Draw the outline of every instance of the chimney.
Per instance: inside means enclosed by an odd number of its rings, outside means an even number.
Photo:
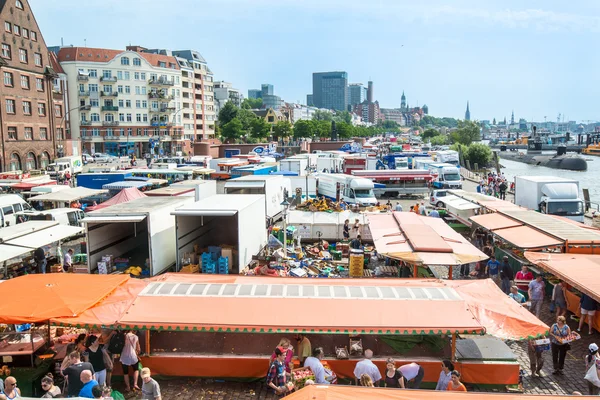
[[[373,96],[373,83],[372,81],[368,81],[367,99],[368,102],[371,103],[374,101]]]

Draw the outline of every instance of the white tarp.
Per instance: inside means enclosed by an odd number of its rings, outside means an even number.
[[[7,241],[5,244],[26,247],[32,249],[45,246],[62,240],[69,237],[82,233],[84,229],[80,227],[76,227],[64,225],[57,225],[41,230]]]

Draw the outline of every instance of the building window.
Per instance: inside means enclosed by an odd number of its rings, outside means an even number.
[[[99,105],[99,100],[94,98],[90,99],[90,106],[93,107],[98,107]]]
[[[15,24],[13,26],[13,33],[16,35],[20,35],[20,26],[19,26]]]
[[[93,128],[92,131],[92,136],[99,136],[100,134],[100,130],[97,128]]]
[[[98,84],[89,84],[88,87],[90,92],[98,92]]]
[[[46,114],[46,104],[44,103],[38,103],[38,115],[41,116],[45,116]]]
[[[136,66],[140,66],[141,64],[141,59],[139,58],[133,58],[133,65]]]
[[[144,86],[141,87],[142,91],[142,95],[146,95],[147,93],[147,88]]]
[[[21,170],[21,161],[19,155],[15,153],[12,153],[10,157],[10,170],[13,171],[17,171]]]
[[[33,128],[31,127],[25,127],[24,130],[24,138],[27,140],[31,140],[33,136]]]
[[[27,50],[23,49],[19,49],[19,59],[21,63],[28,63]]]
[[[127,115],[126,113],[126,118],[127,122],[132,122],[132,115],[133,114],[129,113]]]
[[[114,115],[110,113],[106,114],[105,115],[105,121],[108,122],[114,122]]]
[[[103,85],[103,92],[108,93],[112,93],[113,89],[112,91],[112,85]]]
[[[124,79],[126,80],[130,80],[130,73],[129,71],[125,71],[124,74]]]
[[[143,122],[148,122],[148,114],[143,114]]]
[[[101,71],[103,72],[103,78],[112,78],[112,71],[110,70],[105,70]]]
[[[4,58],[11,59],[11,49],[10,45],[2,43],[2,57]]]
[[[39,53],[34,53],[34,62],[36,66],[42,66],[42,55]]]
[[[118,85],[117,88],[118,93],[122,94],[124,92],[123,87],[123,85]]]
[[[23,113],[26,115],[31,115],[31,102],[27,101],[23,101]]]
[[[17,140],[17,127],[8,127],[7,131],[8,133],[8,139],[11,140]]]
[[[82,113],[80,114],[81,120],[81,122],[82,124],[87,122],[87,118],[86,113]]]
[[[18,9],[24,10],[24,7],[21,1],[20,0],[16,0],[15,5]]]
[[[123,108],[124,106],[124,100],[120,99],[118,102],[119,107]]]
[[[140,80],[140,73],[138,72],[134,72],[134,80]]]
[[[42,78],[36,78],[36,86],[37,90],[43,92],[44,90],[44,82]]]
[[[117,78],[118,80],[122,80],[123,78],[123,71],[117,71]]]
[[[96,69],[88,69],[88,76],[92,78],[97,78],[98,74]]]
[[[47,128],[43,127],[41,128],[40,129],[40,139],[43,140],[48,140]]]
[[[29,38],[29,30],[25,28],[22,28],[22,36],[25,38]]]
[[[6,86],[10,86],[10,87],[14,86],[13,79],[13,74],[9,72],[4,72],[4,85]]]
[[[34,31],[30,31],[30,36],[31,40],[36,41],[37,41],[37,33]]]
[[[40,167],[41,169],[45,169],[49,164],[50,157],[48,153],[47,152],[43,152],[40,157]]]
[[[30,86],[29,77],[24,75],[21,75],[21,87],[25,89],[30,89]]]
[[[97,113],[91,113],[90,118],[91,122],[99,122],[100,120],[100,115]]]
[[[146,109],[148,108],[148,104],[146,100],[142,100],[142,108]]]
[[[11,99],[6,99],[5,103],[6,107],[6,112],[9,114],[15,114],[15,100]]]
[[[29,152],[27,155],[26,162],[26,170],[32,170],[36,169],[36,157],[34,153],[33,152]]]
[[[159,61],[159,67],[166,68],[166,63],[162,61]]]
[[[135,93],[136,95],[140,95],[141,94],[141,90],[140,86],[135,86]]]
[[[62,117],[62,106],[60,105],[55,105],[55,117]]]
[[[119,113],[119,121],[121,122],[125,122],[125,114],[123,113]]]
[[[130,94],[131,92],[131,87],[127,85],[125,87],[125,92],[126,94]]]
[[[142,122],[142,115],[138,113],[137,115],[136,113],[136,122]]]
[[[121,65],[130,65],[130,59],[127,57],[121,57]]]
[[[141,80],[146,80],[146,74],[145,72],[141,72],[140,74]]]
[[[63,140],[65,139],[64,134],[63,128],[57,128],[56,131],[57,140]],[[83,133],[87,130],[83,129],[82,130],[82,135],[86,135]]]
[[[10,22],[5,22],[5,31],[10,33],[12,30],[12,26]]]
[[[131,108],[131,100],[126,100],[125,103],[125,107],[130,108]]]

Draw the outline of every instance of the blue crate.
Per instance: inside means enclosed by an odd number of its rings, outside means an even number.
[[[221,256],[221,247],[215,246],[209,246],[208,249],[209,254],[210,252],[211,258],[215,261],[217,261]]]

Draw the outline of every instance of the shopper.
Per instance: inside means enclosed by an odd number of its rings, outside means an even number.
[[[287,373],[290,373],[294,366],[293,362],[294,350],[289,339],[287,338],[282,338],[277,346],[277,347],[284,355],[284,360]],[[275,351],[271,357],[270,362],[274,361],[277,356]]]
[[[486,275],[493,279],[496,283],[499,283],[499,268],[500,264],[496,259],[494,255],[491,255],[486,267]]]
[[[70,364],[66,369],[62,370],[62,374],[67,377],[68,381],[67,393],[69,397],[77,397],[79,393],[83,386],[83,382],[81,380],[81,373],[86,370],[90,371],[93,376],[94,370],[92,365],[88,362],[81,362],[80,352],[74,351],[69,354]]]
[[[68,249],[63,258],[63,268],[65,272],[69,272],[69,271],[72,267],[72,257],[74,253],[74,250],[72,249]]]
[[[467,390],[465,386],[460,381],[461,374],[457,371],[456,370],[451,372],[451,380],[448,385],[447,388],[448,391],[459,391],[466,392]]]
[[[371,376],[365,373],[366,374],[362,374],[360,378],[360,382],[361,386],[366,387],[373,387],[375,386]]]
[[[321,361],[323,359],[324,353],[323,349],[320,347],[313,349],[312,356],[305,358],[304,366],[310,368],[315,376],[315,383],[320,384],[331,384],[326,378],[325,369]]]
[[[34,255],[34,259],[36,263],[37,269],[37,273],[45,274],[46,272],[47,263],[46,256],[44,249],[40,247],[35,250]]]
[[[440,376],[437,383],[435,390],[443,391],[447,390],[448,385],[451,380],[451,374],[453,370],[454,372],[454,367],[453,363],[449,360],[442,360],[442,371],[440,372]]]
[[[360,223],[358,218],[356,218],[353,226],[352,231],[354,238],[356,238],[360,236],[360,227],[361,229]]]
[[[98,386],[98,382],[93,379],[93,373],[89,370],[83,370],[80,375],[80,379],[83,385],[79,393],[79,397],[88,398],[94,398],[92,391],[92,387]]]
[[[9,376],[5,379],[4,383],[5,387],[3,393],[5,397],[9,400],[16,399],[21,397],[21,392],[19,388],[17,386],[17,380],[13,376]]]
[[[535,314],[537,318],[540,318],[541,308],[542,308],[545,286],[542,275],[540,273],[534,280],[529,283],[529,289],[528,294],[531,305],[530,307],[530,311]]]
[[[532,272],[530,271],[529,270],[527,265],[523,265],[520,271],[516,273],[515,280],[518,281],[528,281],[524,284],[517,284],[518,288],[523,291],[527,291],[528,289],[528,285],[530,281],[534,280],[534,276]]]
[[[553,290],[552,299],[555,305],[556,311],[556,315],[559,316],[559,315],[566,316],[567,311],[567,307],[565,293],[565,284],[563,280],[560,280],[555,286]]]
[[[554,370],[552,374],[561,374],[563,373],[565,357],[570,347],[570,344],[565,344],[561,341],[572,333],[567,323],[564,316],[558,316],[557,321],[550,329],[552,357]]]
[[[372,361],[373,351],[367,348],[364,352],[364,359],[358,362],[355,367],[354,373],[357,385],[359,381],[364,373],[370,376],[374,384],[378,384],[382,377],[378,368]]]
[[[362,246],[361,235],[358,235],[357,237],[350,242],[350,248],[358,250],[361,249]]]
[[[143,368],[141,372],[142,382],[143,380],[142,389],[142,400],[161,400],[161,394],[160,387],[157,381],[151,378],[151,372],[149,368]]]
[[[285,363],[285,353],[278,347],[274,350],[275,359],[271,361],[268,372],[267,377],[267,385],[274,390],[276,394],[280,396],[284,396],[287,391],[286,383],[287,381],[287,377]]]
[[[526,302],[524,295],[520,294],[517,286],[512,286],[510,292],[509,297],[516,301],[517,303],[522,304]]]
[[[528,354],[530,363],[530,367],[532,376],[544,377],[542,369],[544,364],[543,351],[538,345],[537,347],[534,339],[528,341]]]
[[[296,339],[298,343],[298,358],[301,366],[303,366],[306,359],[308,357],[312,354],[311,342],[305,335],[300,333],[301,334],[297,334]]]
[[[585,322],[587,315],[588,328],[589,334],[592,335],[593,325],[593,321],[594,317],[598,304],[596,301],[583,292],[580,300],[581,316],[579,323],[579,326],[577,330],[580,332]]]
[[[129,373],[130,367],[133,371],[133,387],[136,391],[140,389],[138,385],[139,369],[139,360],[138,355],[141,351],[138,336],[132,331],[128,331],[125,336],[125,343],[121,354],[120,361],[122,365],[124,376],[125,390],[130,392],[131,388],[129,378]]]
[[[344,223],[343,230],[343,239],[344,241],[348,241],[350,238],[350,234],[349,219],[346,219]]]
[[[99,344],[99,338],[94,335],[89,335],[86,341],[86,349],[83,355],[85,361],[91,363],[94,369],[95,373],[95,378],[99,385],[104,386],[106,383],[106,366],[105,361],[104,346]]]
[[[60,388],[54,385],[54,381],[52,373],[47,373],[41,380],[41,386],[45,393],[41,398],[54,398],[62,394]]]
[[[395,362],[392,358],[388,358],[386,364],[386,371],[384,377],[384,381],[385,387],[396,388],[400,388],[404,389],[406,387],[403,375],[395,366]]]
[[[504,255],[502,264],[500,269],[501,287],[502,291],[506,294],[510,294],[511,281],[513,280],[514,276],[513,270],[508,261],[508,257]]]
[[[596,385],[600,383],[600,359],[598,355],[598,347],[595,343],[591,343],[588,348],[588,353],[585,358],[587,374],[586,372],[585,380],[587,381],[589,393],[591,395],[597,396],[600,392],[600,387]],[[593,366],[594,368],[591,372],[589,371]]]
[[[407,387],[413,389],[419,389],[424,376],[424,371],[423,367],[418,364],[413,362],[413,363],[402,365],[399,369],[402,374],[407,382]]]

